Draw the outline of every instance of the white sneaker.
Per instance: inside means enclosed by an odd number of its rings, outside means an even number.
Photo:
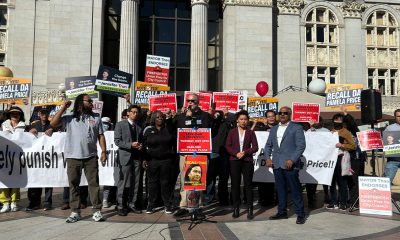
[[[66,220],[67,223],[74,223],[80,220],[81,218],[80,213],[71,212],[71,214]]]
[[[16,202],[12,202],[11,205],[11,211],[14,212],[18,211],[19,209]]]
[[[109,208],[110,206],[107,200],[103,200],[102,207],[105,208]]]
[[[10,204],[8,203],[4,203],[2,209],[1,207],[0,213],[5,213],[9,211],[10,211]]]
[[[98,222],[105,221],[105,218],[100,211],[98,211],[94,213],[92,218],[93,218],[94,221]]]

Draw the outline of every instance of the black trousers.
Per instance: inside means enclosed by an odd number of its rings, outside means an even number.
[[[253,206],[253,191],[252,182],[254,170],[254,166],[252,161],[234,160],[230,162],[231,176],[231,187],[233,203],[233,208],[239,208],[241,200],[240,199],[240,192],[241,176],[243,175],[244,184],[246,197],[247,201],[247,207],[249,208]]]
[[[42,189],[43,188],[30,188],[29,187],[28,192],[29,205],[33,207],[34,206],[40,206],[41,201]],[[50,207],[52,204],[52,196],[53,188],[45,188],[45,194],[44,203],[45,207]]]
[[[156,207],[156,203],[159,192],[164,205],[165,206],[169,206],[170,202],[171,192],[170,183],[171,175],[170,177],[171,171],[171,160],[169,159],[163,160],[153,159],[148,162],[147,174],[148,178],[148,206],[152,208]]]
[[[358,178],[360,172],[360,168],[361,169],[365,170],[360,166],[365,164],[364,163],[364,162],[359,159],[355,158],[351,158],[351,167],[354,172],[352,176],[346,176],[349,190],[350,200],[349,198],[349,203],[352,204],[356,201],[359,195]]]

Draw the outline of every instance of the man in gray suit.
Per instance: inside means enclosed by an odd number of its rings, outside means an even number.
[[[290,186],[297,217],[296,224],[304,224],[306,220],[304,210],[304,204],[302,196],[301,185],[299,179],[300,162],[300,157],[303,153],[306,147],[304,132],[302,126],[290,121],[292,112],[289,107],[286,106],[281,108],[278,114],[280,122],[271,129],[269,136],[264,149],[265,150],[264,154],[267,159],[266,165],[273,168],[279,203],[278,208],[278,213],[270,218],[272,220],[287,219],[287,185]]]
[[[119,147],[118,152],[118,159],[120,171],[120,175],[118,183],[117,195],[118,207],[118,214],[121,216],[126,216],[129,210],[135,213],[141,213],[141,211],[134,206],[137,199],[139,185],[141,157],[142,141],[142,128],[136,123],[139,119],[140,107],[136,105],[130,105],[127,110],[128,118],[121,121],[116,124],[114,132],[114,142]]]

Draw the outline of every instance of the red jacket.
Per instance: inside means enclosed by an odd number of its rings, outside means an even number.
[[[245,153],[244,157],[242,159],[245,161],[253,161],[253,154],[257,152],[258,150],[258,144],[256,136],[254,132],[254,131],[251,130],[246,128],[245,133],[243,145],[243,150]],[[239,135],[238,128],[233,128],[235,129],[230,130],[226,142],[226,149],[227,151],[230,155],[230,160],[239,160],[236,156],[237,153],[240,152],[240,148]]]

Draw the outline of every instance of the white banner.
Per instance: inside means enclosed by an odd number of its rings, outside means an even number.
[[[306,144],[306,148],[301,159],[303,166],[299,173],[301,183],[315,183],[327,185],[330,185],[337,159],[338,150],[335,146],[339,141],[337,134],[333,134],[329,132],[305,132]],[[258,140],[259,150],[254,157],[255,170],[253,178],[253,182],[273,182],[275,181],[272,168],[267,168],[265,165],[265,161],[257,161],[258,157],[261,151],[264,147],[269,135],[269,132],[259,131],[255,131]]]
[[[16,133],[0,132],[0,188],[15,188],[44,187],[63,187],[68,186],[68,180],[66,172],[66,162],[63,151],[64,145],[65,133],[54,133],[52,137],[49,137],[44,134],[37,138],[33,135],[29,133]],[[116,161],[117,148],[114,143],[114,131],[109,131],[105,133],[107,145],[107,148],[110,152],[105,166],[102,166],[99,160],[99,169],[100,185],[108,185],[112,186],[116,185],[119,173]],[[87,185],[86,178],[82,176],[81,181],[81,185]],[[98,147],[100,153],[100,148]]]

